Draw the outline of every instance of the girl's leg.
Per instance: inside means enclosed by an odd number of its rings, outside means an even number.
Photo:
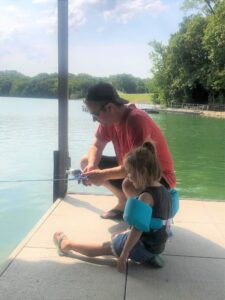
[[[102,244],[80,244],[75,242],[71,240],[62,232],[56,232],[54,235],[54,239],[55,241],[58,245],[60,251],[64,253],[66,253],[71,250],[75,251],[81,254],[89,257],[93,257],[105,255],[113,255],[111,248],[111,242],[106,242]]]

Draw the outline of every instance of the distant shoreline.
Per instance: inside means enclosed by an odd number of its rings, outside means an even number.
[[[149,110],[150,115],[151,114],[151,110],[158,112],[172,113],[183,114],[187,114],[198,115],[204,117],[211,117],[216,118],[225,119],[225,111],[215,111],[205,110],[201,110],[186,108],[164,108],[159,106],[161,105],[155,105],[149,104],[150,108],[146,107],[146,103],[135,103],[134,101],[134,104],[138,106],[140,108],[145,110],[145,111]]]
[[[205,117],[211,117],[225,119],[225,112],[213,111],[205,111],[201,112],[201,115]]]
[[[213,111],[201,110],[185,109],[181,109],[167,108],[165,109],[159,109],[159,111],[162,111],[176,113],[180,113],[195,114],[204,117],[211,117],[216,118],[225,119],[225,112],[223,111]]]

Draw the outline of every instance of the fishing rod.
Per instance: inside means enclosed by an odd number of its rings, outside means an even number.
[[[88,177],[87,176],[83,176],[81,170],[77,169],[71,169],[66,171],[66,175],[70,177],[61,178],[57,178],[43,179],[24,179],[6,180],[0,180],[0,183],[14,183],[31,182],[46,182],[63,181],[77,181],[78,183],[78,184],[88,179]]]

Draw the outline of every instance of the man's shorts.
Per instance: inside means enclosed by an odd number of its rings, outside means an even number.
[[[116,167],[118,166],[118,161],[117,163],[116,157],[110,156],[105,156],[103,155],[98,166],[100,169],[104,169]],[[122,190],[122,185],[123,179],[116,179],[108,181],[115,187],[121,190]],[[160,181],[160,183],[166,187],[167,189],[171,189],[170,188],[168,184],[164,178],[162,177]]]
[[[98,165],[99,169],[104,169],[116,167],[118,166],[118,161],[117,163],[116,157],[110,156],[105,156],[103,155]],[[121,190],[122,190],[122,185],[123,179],[113,179],[108,181],[115,187]]]
[[[133,248],[130,253],[129,258],[137,262],[142,263],[148,263],[155,255],[148,251],[141,240],[139,240]],[[124,247],[124,245],[128,236],[129,233],[122,233],[113,237],[111,243],[111,247],[113,254],[117,257],[119,257]]]

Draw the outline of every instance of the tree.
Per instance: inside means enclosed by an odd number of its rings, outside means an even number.
[[[190,10],[191,9],[195,9],[202,13],[206,15],[210,14],[214,14],[214,6],[218,5],[221,1],[222,0],[185,0],[181,8],[186,11]]]
[[[117,74],[119,75],[114,75],[109,77],[109,81],[115,86],[115,88],[123,92],[128,93],[136,93],[136,82],[137,80],[132,75],[128,74]]]
[[[208,56],[210,61],[210,65],[208,73],[207,84],[208,87],[211,91],[210,96],[210,100],[215,103],[216,98],[221,102],[225,103],[225,0],[216,7],[215,14],[209,17],[208,20],[207,26],[204,33],[203,44],[204,47],[208,53]]]
[[[155,103],[156,102],[163,104],[166,103],[166,99],[168,99],[167,94],[168,88],[166,87],[167,85],[167,78],[165,72],[165,66],[166,48],[163,44],[159,42],[154,40],[148,44],[152,47],[153,51],[150,52],[149,56],[153,63],[153,66],[151,71],[154,77],[150,80],[149,84],[149,88],[150,92],[154,94]]]
[[[196,0],[198,1],[187,0],[183,3],[190,8],[198,8],[208,13],[205,17],[201,13],[184,18],[180,26],[179,31],[171,35],[167,46],[163,46],[158,42],[153,42],[149,44],[153,47],[153,52],[149,53],[153,63],[153,78],[151,79],[150,88],[155,94],[161,102],[169,103],[170,101],[203,103],[210,102],[224,102],[225,96],[225,4],[225,0],[206,1]]]
[[[202,42],[203,32],[206,26],[205,19],[199,15],[195,16],[191,16],[187,18],[181,23],[179,31],[171,36],[167,47],[164,46],[156,42],[150,43],[154,48],[154,52],[150,54],[153,62],[153,70],[154,80],[152,80],[153,85],[158,91],[158,96],[161,103],[164,102],[168,103],[173,100],[180,102],[195,102],[197,97],[199,102],[206,102],[208,97],[208,93],[205,87],[206,79],[206,70],[208,61],[206,52],[202,46]]]

